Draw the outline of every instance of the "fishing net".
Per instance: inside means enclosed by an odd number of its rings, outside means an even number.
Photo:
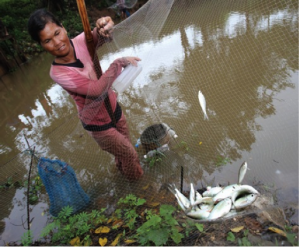
[[[120,11],[125,8],[126,9],[131,9],[135,7],[138,2],[138,0],[117,0],[116,2],[114,1],[106,0],[107,5],[109,6],[108,8],[113,10],[121,16]]]
[[[281,200],[288,203],[298,197],[298,128],[299,124],[298,101],[298,88],[298,46],[298,2],[273,0],[261,1],[242,1],[150,0],[131,4],[143,4],[140,9],[114,27],[112,40],[102,45],[98,44],[97,53],[104,74],[115,59],[127,56],[138,56],[142,70],[128,89],[118,96],[118,101],[126,118],[130,134],[131,142],[138,154],[144,174],[141,179],[131,182],[119,172],[116,166],[115,157],[101,148],[82,126],[73,102],[66,93],[58,87],[49,88],[48,96],[39,100],[44,104],[35,103],[39,109],[51,108],[53,112],[46,111],[51,118],[36,113],[19,115],[28,132],[29,142],[38,152],[52,160],[58,159],[72,165],[79,184],[92,201],[85,210],[106,208],[108,213],[113,213],[117,200],[130,194],[146,199],[149,204],[171,204],[177,207],[176,199],[165,185],[174,184],[188,196],[189,186],[192,182],[197,190],[209,186],[237,183],[239,166],[247,159],[249,168],[243,183],[253,185],[263,195],[274,183],[282,189],[277,191]],[[20,153],[7,163],[1,166],[0,180],[4,182],[11,176],[14,180],[26,180],[30,161],[27,153]],[[97,115],[107,114],[104,104],[105,94],[95,96],[92,87],[81,113],[87,123]],[[8,189],[3,196],[0,206],[4,218],[9,213],[10,203],[17,192]],[[143,157],[153,148],[158,148],[167,143],[169,147],[160,157],[148,160]],[[17,134],[15,143],[18,152],[27,149],[23,137]],[[199,89],[205,97],[208,120],[204,116],[198,97]],[[42,83],[48,71],[40,71],[36,64],[35,81]],[[161,127],[163,123],[173,130],[178,137],[174,138]],[[49,200],[45,190],[38,199],[48,205]],[[271,199],[261,209],[273,203]],[[290,187],[286,185],[286,181],[293,183]],[[48,207],[43,205],[44,211],[48,212]],[[107,84],[113,83],[108,76]],[[19,87],[27,87],[26,83]]]
[[[85,193],[79,184],[77,180],[76,175],[73,169],[66,163],[59,160],[53,160],[41,157],[39,161],[38,166],[38,171],[39,175],[42,180],[47,192],[49,196],[50,204],[50,208],[49,210],[52,216],[57,216],[62,209],[67,206],[72,207],[73,211],[71,212],[76,213],[85,208],[89,204],[90,200],[89,196]]]

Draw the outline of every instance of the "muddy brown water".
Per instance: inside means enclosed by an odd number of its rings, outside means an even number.
[[[299,121],[298,2],[288,0],[284,4],[278,1],[253,1],[185,1],[176,1],[158,36],[150,35],[145,26],[138,26],[142,38],[127,45],[104,48],[101,54],[101,66],[105,70],[113,59],[122,56],[135,55],[141,57],[143,70],[129,89],[119,96],[119,101],[127,118],[134,145],[144,129],[153,124],[165,122],[176,131],[178,138],[170,144],[171,148],[161,162],[151,167],[143,158],[143,152],[138,148],[145,172],[143,180],[129,184],[118,172],[114,166],[113,157],[101,151],[83,129],[76,115],[76,109],[70,97],[48,77],[48,71],[53,58],[47,54],[39,55],[16,71],[1,78],[0,84],[1,112],[0,130],[1,134],[0,153],[1,185],[11,177],[13,181],[26,181],[30,160],[29,155],[24,152],[28,148],[24,135],[40,157],[58,158],[69,163],[74,169],[80,184],[93,200],[93,208],[110,207],[116,197],[121,197],[129,193],[135,193],[154,202],[159,201],[161,197],[173,197],[171,193],[162,195],[161,188],[172,182],[180,188],[181,180],[181,166],[183,171],[183,189],[188,192],[190,182],[198,189],[207,185],[236,183],[239,166],[246,160],[249,168],[243,183],[253,185],[263,182],[264,188],[274,192],[275,203],[286,211],[291,222],[298,223],[299,189]],[[21,223],[26,221],[26,203],[25,190],[20,187],[1,190],[0,231],[2,245],[11,241],[19,241],[25,231]],[[48,196],[43,190],[36,205],[31,205],[32,230],[36,239],[50,218]],[[199,89],[205,95],[207,113],[210,120],[205,120],[197,98]],[[35,166],[32,175],[38,174]]]

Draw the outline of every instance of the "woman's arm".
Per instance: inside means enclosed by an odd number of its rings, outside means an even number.
[[[131,63],[135,66],[137,66],[137,61],[140,61],[140,59],[136,57],[126,57],[120,58],[115,60],[106,71],[102,75],[99,80],[91,80],[88,78],[82,76],[74,71],[74,70],[64,66],[56,67],[55,72],[51,74],[52,79],[68,91],[78,94],[83,95],[94,97],[98,97],[105,94],[109,89],[114,81],[121,72],[123,67],[125,67]]]

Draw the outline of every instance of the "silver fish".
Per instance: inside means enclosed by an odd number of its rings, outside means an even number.
[[[220,201],[226,198],[231,198],[234,193],[235,192],[242,186],[237,184],[231,184],[233,185],[229,185],[224,188],[217,194],[213,197],[213,200],[215,203]]]
[[[202,210],[198,208],[196,208],[187,213],[187,215],[193,218],[198,219],[205,219],[209,217],[210,213],[210,212],[206,210]]]
[[[197,201],[201,199],[202,197],[202,195],[197,191],[195,191],[195,200]]]
[[[198,205],[202,203],[214,204],[213,198],[211,197],[201,197],[194,201],[194,203],[190,205],[192,207]]]
[[[206,210],[210,212],[211,212],[214,207],[214,203],[202,203],[197,206],[202,210]]]
[[[228,213],[223,217],[226,218],[227,218],[235,216],[238,212],[234,209],[230,208],[232,209],[228,212],[230,213]]]
[[[204,96],[200,90],[199,89],[198,96],[199,102],[201,107],[204,114],[204,120],[205,120],[207,119],[208,121],[208,117],[206,111],[206,101]]]
[[[215,187],[207,187],[207,190],[205,192],[204,191],[202,195],[205,197],[213,197],[220,192],[223,188],[219,186]]]
[[[178,198],[182,204],[185,208],[189,208],[190,206],[190,202],[176,187],[175,189],[176,193],[178,197]]]
[[[248,168],[247,167],[247,162],[245,162],[240,166],[239,171],[238,180],[238,184],[241,184],[243,180],[245,175]]]
[[[191,182],[190,187],[191,187],[190,192],[189,199],[190,197],[190,203],[193,205],[195,202],[195,198],[196,200],[195,196],[195,192],[193,184]]]
[[[251,194],[255,194],[259,195],[259,193],[256,189],[249,185],[241,185],[237,188],[238,189],[234,191],[231,196],[232,201],[234,202],[237,198],[242,196],[243,195]]]
[[[251,193],[253,194],[248,194],[237,199],[238,200],[233,201],[233,208],[238,209],[236,210],[244,208],[250,205],[257,199],[258,195],[258,194],[254,193],[256,194]]]
[[[174,194],[177,200],[178,204],[181,208],[181,209],[185,211],[186,209],[180,200],[177,194]]]
[[[225,199],[217,203],[212,210],[208,218],[206,219],[210,219],[210,220],[219,218],[226,215],[230,211],[232,204],[232,202],[230,198],[225,198]]]

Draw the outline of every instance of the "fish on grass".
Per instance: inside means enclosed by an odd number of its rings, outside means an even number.
[[[204,96],[200,90],[199,89],[198,96],[199,102],[201,107],[204,114],[204,120],[208,120],[208,117],[206,111],[206,101]]]

